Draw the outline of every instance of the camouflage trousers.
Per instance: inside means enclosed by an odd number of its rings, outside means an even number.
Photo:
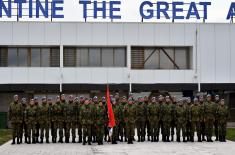
[[[48,122],[40,122],[40,137],[42,140],[45,136],[47,140],[49,137],[49,135],[50,123]]]
[[[13,138],[17,138],[15,137],[20,138],[21,136],[21,123],[15,122],[13,122],[11,123],[12,127],[12,134]]]
[[[90,124],[84,124],[82,125],[83,133],[83,139],[85,142],[87,137],[89,142],[90,140],[91,142],[92,137],[91,133],[92,125]]]
[[[213,126],[214,120],[212,119],[207,119],[205,123],[206,131],[206,136],[208,137],[212,137],[213,131]]]
[[[176,127],[176,133],[177,137],[180,137],[181,135],[181,130],[182,132],[182,136],[185,137],[186,135],[186,126],[185,122],[179,122],[178,120]]]
[[[227,123],[225,122],[219,122],[218,124],[218,128],[219,136],[226,136],[226,129]]]
[[[134,137],[135,133],[134,129],[135,127],[135,123],[129,122],[127,123],[126,124],[126,135],[128,139],[129,140],[130,140]]]
[[[98,125],[97,124],[95,130],[96,132],[97,142],[102,142],[103,141],[104,133],[104,125],[102,124]]]
[[[72,123],[70,122],[66,122],[65,135],[66,138],[69,138],[70,136],[70,131],[72,128]]]
[[[191,134],[189,134],[193,137],[194,137],[194,133],[197,132],[197,136],[200,137],[201,133],[201,130],[200,121],[192,121],[191,124]]]
[[[150,123],[150,127],[149,125],[150,130],[149,133],[150,131],[150,136],[159,136],[159,125],[157,120],[151,120],[149,121]]]
[[[30,141],[32,136],[32,139],[36,138],[35,137],[35,132],[36,126],[35,122],[30,122],[28,123],[27,124],[27,136]]]
[[[53,137],[56,138],[57,138],[57,130],[59,130],[59,137],[62,138],[63,138],[63,129],[64,125],[63,122],[59,121],[55,121],[54,124],[54,130]]]
[[[145,135],[145,120],[138,120],[136,121],[137,135],[140,136],[144,137]]]
[[[171,125],[170,121],[163,121],[163,128],[164,130],[163,135],[166,136],[170,136],[170,127]]]

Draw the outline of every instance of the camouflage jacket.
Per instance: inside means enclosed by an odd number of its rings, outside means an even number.
[[[36,114],[35,107],[33,106],[29,106],[31,105],[27,106],[26,111],[26,120],[25,118],[26,124],[32,124],[30,123],[36,124],[35,120]]]
[[[17,102],[17,103],[12,102],[11,104],[10,102],[9,113],[9,120],[13,123],[21,123],[23,120],[22,106],[21,104]]]
[[[124,115],[124,119],[125,123],[129,124],[130,123],[135,123],[136,121],[136,114],[137,116],[136,105],[134,104],[127,104],[126,106],[125,104],[123,111]]]
[[[160,108],[158,103],[150,103],[147,108],[147,115],[150,122],[158,122],[159,120]]]
[[[216,114],[217,113],[218,118],[218,122],[221,123],[226,123],[228,119],[229,114],[228,111],[228,107],[224,105],[225,106],[218,106],[217,110]]]
[[[93,109],[91,105],[90,104],[86,105],[85,104],[81,106],[80,113],[80,121],[82,125],[93,124],[94,118]]]

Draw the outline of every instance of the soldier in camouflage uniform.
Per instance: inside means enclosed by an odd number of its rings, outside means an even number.
[[[18,95],[14,95],[14,100],[11,104],[10,102],[9,113],[9,121],[11,121],[12,128],[13,132],[12,130],[12,135],[13,139],[12,144],[15,144],[15,138],[17,138],[17,144],[20,144],[20,139],[21,135],[20,130],[22,129],[20,129],[23,117],[22,112],[22,106],[19,102],[19,100],[18,102],[19,98]]]
[[[52,141],[54,139],[53,135],[54,131],[54,124],[52,120],[53,118],[53,106],[52,99],[50,98],[48,98],[48,109],[49,123],[51,130]]]
[[[91,133],[91,127],[94,122],[93,123],[94,117],[93,119],[94,114],[92,113],[93,111],[91,104],[90,106],[90,101],[87,99],[86,99],[80,110],[80,120],[82,125],[83,131],[83,145],[85,145],[87,141],[87,137],[88,139],[88,145],[91,145],[92,136]]]
[[[78,123],[77,121],[78,129],[78,133],[79,139],[78,143],[82,143],[82,135],[83,137],[82,130],[82,126],[80,118],[80,114],[81,110],[80,110],[82,106],[83,106],[85,101],[85,97],[84,96],[80,96],[79,98],[78,111],[77,115]]]
[[[72,143],[76,143],[75,138],[76,140],[76,129],[78,126],[78,118],[79,114],[78,116],[79,104],[79,99],[77,96],[74,100],[73,107],[73,112],[71,121],[72,135]]]
[[[27,143],[27,126],[25,121],[25,117],[27,105],[27,101],[26,98],[22,98],[21,100],[22,108],[22,112],[23,118],[21,126],[21,132],[20,143],[22,143],[22,138],[24,133],[25,143]]]
[[[34,106],[36,114],[35,119],[36,124],[35,131],[35,139],[36,143],[39,143],[39,139],[38,141],[39,136],[40,122],[39,110],[40,106],[39,107],[38,97],[35,97],[34,100]]]
[[[94,115],[96,111],[96,107],[97,107],[99,103],[98,98],[97,96],[94,96],[91,103]],[[92,135],[93,141],[91,142],[95,143],[96,141],[97,135],[96,131],[96,127],[94,123],[92,126]]]
[[[126,126],[126,131],[127,133],[126,132],[128,139],[128,144],[133,144],[133,138],[135,134],[134,130],[135,126],[136,116],[136,105],[134,105],[134,101],[130,98],[129,100],[128,98],[128,104],[124,106],[123,113],[124,111],[124,119]]]
[[[200,112],[201,116],[200,121],[201,135],[201,139],[202,141],[206,141],[205,136],[205,106],[204,97],[202,96],[199,97]]]
[[[192,121],[191,110],[192,104],[191,103],[191,99],[189,96],[186,100],[186,106],[185,104],[186,110],[186,133],[187,141],[191,141],[191,132],[192,128],[191,130],[192,125]]]
[[[201,135],[200,120],[201,116],[199,102],[198,103],[198,98],[194,98],[194,103],[191,109],[191,115],[192,119],[191,126],[192,124],[191,131],[191,141],[194,142],[194,133],[197,132],[198,142],[202,142],[201,139]]]
[[[127,140],[126,127],[126,123],[124,119],[125,115],[124,117],[124,108],[127,104],[127,100],[126,96],[123,96],[120,104],[119,104],[121,112],[120,117],[119,130],[120,138],[121,136],[120,142],[123,142],[124,135],[125,137],[125,143]]]
[[[215,115],[214,130],[216,138],[215,141],[218,141],[219,140],[218,125],[218,119],[217,115]],[[220,104],[220,99],[219,95],[215,95],[215,109],[219,109],[218,108]]]
[[[165,105],[164,101],[164,97],[161,95],[159,95],[159,103],[158,101],[159,105],[159,125],[158,134],[157,134],[158,136],[161,128],[162,140],[163,141],[165,141],[164,130],[163,118],[164,112],[164,103]]]
[[[136,105],[136,126],[137,130],[138,142],[141,142],[139,141],[144,142],[145,140],[145,125],[146,121],[145,123],[146,117],[146,110],[145,106],[144,99],[143,97],[139,97],[138,99],[138,103]]]
[[[221,99],[220,104],[217,110],[218,121],[219,137],[220,142],[226,142],[226,130],[227,122],[229,114],[228,112],[228,108],[225,104],[224,99]]]
[[[26,109],[25,122],[26,120],[27,128],[27,139],[28,137],[27,143],[30,144],[31,144],[31,137],[32,139],[32,143],[35,144],[35,133],[36,121],[35,123],[36,112],[34,106],[34,99],[31,99],[29,104]]]
[[[166,101],[163,107],[163,119],[162,117],[164,130],[163,134],[165,141],[166,142],[170,142],[169,138],[170,136],[170,131],[171,115],[171,101],[169,96],[166,96],[165,101],[166,99]]]
[[[177,123],[176,124],[176,128],[177,142],[180,142],[180,138],[181,136],[180,134],[182,130],[183,142],[186,142],[186,138],[185,140],[186,134],[186,109],[183,104],[183,100],[181,100],[180,99],[179,104],[176,108],[176,119]]]
[[[117,144],[117,140],[119,140],[119,131],[120,121],[121,111],[120,106],[119,106],[117,101],[115,100],[117,99],[113,99],[112,102],[112,106],[115,119],[115,124],[116,124],[113,128],[112,144]]]
[[[57,135],[57,130],[59,130],[59,141],[57,142],[63,143],[63,121],[64,123],[63,119],[64,121],[63,116],[64,118],[63,112],[63,108],[60,100],[60,96],[57,96],[56,98],[56,102],[53,106],[53,117],[52,121],[54,125],[54,131],[53,136],[54,140],[53,138],[53,143],[56,143]]]
[[[61,102],[62,112],[64,116],[63,118],[62,116],[63,127],[64,131],[68,130],[66,128],[66,119],[65,115],[64,110],[68,104],[66,101],[66,99],[65,94],[61,94],[60,98]],[[60,143],[62,141],[63,143],[63,138],[61,141],[59,139]],[[63,135],[63,131],[62,129],[62,133]]]
[[[47,104],[47,99],[48,98],[44,97],[42,99],[42,104],[39,109],[39,115],[40,131],[40,139],[41,137],[40,141],[41,139],[40,143],[43,143],[44,134],[46,138],[46,143],[49,143],[49,134],[50,122],[49,118],[50,120],[49,116],[50,118],[49,113],[49,108]]]
[[[65,135],[65,143],[69,143],[70,133],[71,128],[72,130],[72,124],[73,116],[75,116],[74,109],[73,110],[74,105],[73,101],[74,99],[72,95],[69,96],[69,100],[68,104],[65,105],[64,108],[63,112],[64,114],[66,126]],[[75,137],[71,137],[73,138],[72,141],[75,142]]]
[[[174,136],[175,132],[174,131],[176,127],[176,109],[177,103],[176,98],[174,95],[172,98],[171,115],[172,113],[171,120],[171,141],[174,141]]]
[[[213,130],[213,126],[215,119],[215,115],[216,111],[215,107],[215,103],[211,101],[211,96],[209,93],[207,96],[207,100],[205,104],[205,120],[206,130],[207,142],[213,142],[212,137]]]
[[[150,134],[151,136],[150,129],[150,124],[147,114],[147,108],[149,104],[149,100],[147,96],[145,96],[144,99],[144,103],[145,117],[145,125],[147,129],[147,133],[148,141],[150,141]],[[145,137],[144,135],[144,139],[145,141]],[[144,130],[145,132],[145,127]]]
[[[158,136],[159,132],[158,129],[159,129],[158,125],[159,121],[159,110],[160,112],[159,104],[157,102],[155,97],[153,97],[150,104],[148,105],[147,109],[147,113],[148,119],[150,123],[150,128],[151,142],[155,142],[159,141],[159,134]]]
[[[104,127],[107,121],[107,113],[105,108],[101,100],[96,107],[95,114],[96,114],[95,116],[95,120],[96,120],[94,124],[95,124],[96,129],[97,139],[98,145],[103,145],[104,129]]]

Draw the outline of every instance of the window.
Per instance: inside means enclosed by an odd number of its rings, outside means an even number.
[[[64,50],[64,66],[67,67],[83,66],[86,67],[125,67],[126,65],[126,48],[121,48],[123,47],[118,48],[110,47],[90,47],[92,48],[86,47],[79,48],[71,47],[65,47]]]
[[[29,47],[17,47],[1,48],[0,46],[0,66],[3,67],[59,67],[60,63],[60,55],[59,48],[53,48]]]
[[[132,47],[131,50],[131,59],[132,69],[190,69],[190,63],[190,58],[191,56],[190,47]]]

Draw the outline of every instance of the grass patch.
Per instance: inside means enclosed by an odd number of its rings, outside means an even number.
[[[235,141],[235,128],[227,128],[227,134],[226,139],[230,140],[231,141]]]
[[[4,144],[5,143],[11,139],[12,139],[12,130],[10,129],[0,129],[0,145]]]

